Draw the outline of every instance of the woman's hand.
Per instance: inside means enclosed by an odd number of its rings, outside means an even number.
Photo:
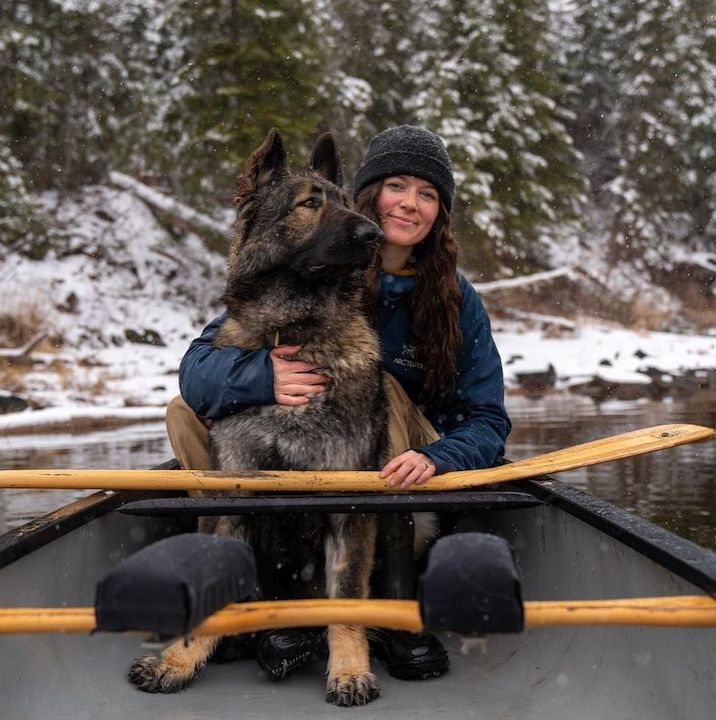
[[[329,376],[315,372],[319,367],[300,360],[286,359],[286,356],[291,356],[296,354],[301,350],[301,346],[280,345],[274,348],[269,354],[273,365],[275,398],[277,403],[295,406],[307,404],[312,397],[325,391],[325,385],[332,380]]]
[[[408,450],[392,459],[381,471],[380,476],[384,478],[392,475],[388,483],[390,487],[406,488],[415,483],[421,485],[425,483],[435,474],[436,468],[431,459],[425,455],[412,450]]]

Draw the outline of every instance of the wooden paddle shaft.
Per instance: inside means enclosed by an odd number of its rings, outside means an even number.
[[[418,632],[423,629],[418,602],[409,600],[330,600],[323,599],[240,603],[230,605],[214,614],[190,632],[194,635],[216,635],[237,634],[284,627],[306,627],[344,624],[379,627]],[[675,596],[646,598],[582,601],[528,601],[524,603],[525,623],[527,627],[540,627],[570,625],[623,625],[689,627],[716,627],[716,599],[706,596]],[[81,608],[14,608],[0,609],[0,634],[64,632],[72,633],[91,632],[96,628],[94,607]]]
[[[326,492],[399,492],[375,471],[269,471],[261,470],[227,473],[216,471],[171,470],[48,470],[0,470],[0,488],[148,490]],[[406,492],[456,490],[550,474],[647,453],[710,438],[716,435],[716,429],[688,424],[669,424],[646,428],[608,437],[492,468],[453,472],[433,477],[428,484],[411,486]]]

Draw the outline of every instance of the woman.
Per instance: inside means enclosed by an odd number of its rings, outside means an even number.
[[[425,483],[436,473],[492,466],[500,460],[511,425],[503,404],[504,390],[502,370],[485,309],[471,285],[456,271],[457,245],[450,231],[450,214],[454,192],[454,180],[450,158],[440,138],[426,129],[407,125],[386,130],[374,137],[355,179],[355,209],[380,224],[385,237],[373,268],[368,272],[365,305],[380,337],[390,410],[390,435],[394,455],[381,472],[391,486],[402,488]],[[299,406],[324,389],[330,379],[309,363],[288,359],[301,348],[288,345],[248,352],[236,348],[214,349],[212,342],[223,316],[212,322],[191,346],[181,363],[179,380],[183,398],[170,403],[166,424],[177,456],[184,468],[209,469],[208,432],[196,415],[210,421],[237,412],[241,407],[274,402]],[[449,665],[446,652],[435,636],[393,632],[377,634],[377,648],[386,656],[388,671],[397,678],[414,679],[443,674]],[[381,516],[382,549],[376,555],[384,561],[390,598],[413,596],[412,527],[408,516]],[[274,679],[297,666],[317,643],[317,634],[299,630],[268,633],[259,646],[259,661]]]

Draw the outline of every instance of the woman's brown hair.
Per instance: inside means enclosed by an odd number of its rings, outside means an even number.
[[[454,390],[457,377],[457,357],[462,341],[462,333],[459,325],[461,297],[456,275],[458,246],[450,231],[450,215],[442,201],[437,218],[431,232],[414,250],[412,258],[416,277],[416,286],[411,298],[410,313],[412,330],[416,338],[417,358],[425,367],[423,400],[435,399]],[[375,208],[377,198],[382,186],[382,179],[368,185],[356,196],[355,210],[380,224]],[[370,317],[376,317],[378,308],[379,278],[381,259],[379,254],[366,276],[365,308]]]

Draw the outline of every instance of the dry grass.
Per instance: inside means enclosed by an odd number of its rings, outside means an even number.
[[[491,315],[497,318],[510,315],[503,312],[505,308],[524,312],[563,317],[574,320],[597,320],[617,324],[637,331],[659,331],[682,328],[686,325],[698,331],[716,327],[716,299],[705,295],[702,288],[696,284],[683,282],[677,289],[673,287],[659,291],[659,286],[654,286],[654,292],[625,301],[610,292],[608,288],[589,281],[561,277],[548,282],[516,288],[499,290],[484,294],[483,298]],[[671,294],[671,300],[667,294],[667,289]]]
[[[105,395],[108,391],[107,384],[107,376],[104,374],[99,374],[89,382],[82,385],[82,390],[94,397]]]
[[[0,312],[0,346],[11,348],[20,346],[37,336],[40,332],[46,331],[46,314],[39,305],[31,303],[16,303],[15,306]]]
[[[502,307],[524,312],[558,316],[574,320],[590,318],[619,323],[624,323],[628,321],[630,314],[628,305],[612,297],[602,288],[586,282],[580,282],[563,276],[548,282],[544,282],[533,285],[495,291],[482,296],[491,314],[499,317]]]
[[[57,382],[65,389],[69,389],[73,384],[74,374],[72,369],[67,362],[57,359],[50,362],[45,371],[53,373],[57,376]]]
[[[660,304],[648,299],[641,297],[636,297],[629,304],[628,314],[625,323],[630,329],[647,331],[652,330],[663,330],[671,327],[676,319],[676,310],[672,308],[662,308]]]
[[[693,283],[684,283],[682,295],[683,297],[683,319],[690,324],[702,329],[707,329],[716,327],[716,297],[709,295],[704,292],[703,287]]]
[[[0,386],[3,390],[15,394],[22,392],[24,388],[24,378],[28,370],[27,366],[20,366],[6,360],[0,358]]]
[[[0,348],[11,349],[20,347],[41,334],[50,332],[49,319],[50,315],[47,305],[36,300],[20,299],[8,293],[0,297]],[[38,365],[34,363],[31,354],[15,359],[0,358],[0,386],[3,390],[21,395],[27,387],[27,374],[38,372]],[[72,373],[64,362],[58,360],[42,367],[43,371],[56,374],[58,386],[67,387]],[[61,341],[61,337],[44,338],[40,344],[33,348],[33,352],[49,353],[55,351]]]

